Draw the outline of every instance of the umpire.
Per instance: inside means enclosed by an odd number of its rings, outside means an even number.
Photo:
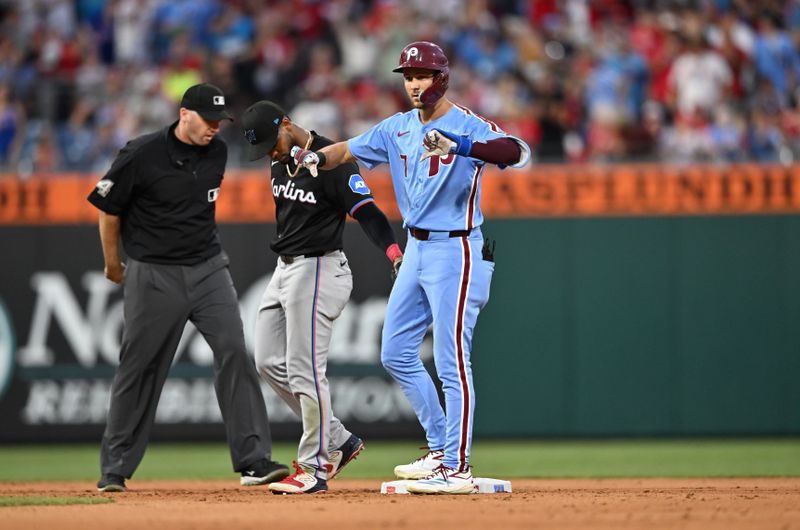
[[[118,369],[112,384],[109,414],[101,446],[101,478],[97,485],[99,492],[125,491],[125,479],[132,476],[143,457],[155,417],[158,400],[187,320],[192,322],[208,343],[214,354],[215,389],[224,422],[234,470],[241,473],[241,485],[265,484],[288,476],[288,468],[271,460],[271,437],[266,409],[255,368],[247,353],[237,297],[228,268],[228,258],[221,247],[215,219],[215,202],[219,195],[227,159],[227,145],[216,137],[222,120],[231,120],[221,89],[207,83],[190,87],[182,97],[178,121],[159,131],[133,139],[119,153],[106,175],[98,183],[87,199],[100,210],[99,227],[107,279],[124,285],[124,326]],[[127,266],[121,261],[119,245],[120,236],[127,258]]]

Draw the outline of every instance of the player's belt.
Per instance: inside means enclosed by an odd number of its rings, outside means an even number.
[[[430,237],[431,231],[423,229],[413,228],[409,228],[409,232],[415,239],[422,240],[428,240]],[[449,237],[465,237],[469,235],[471,231],[469,230],[456,230],[448,232]]]
[[[302,258],[306,258],[319,257],[338,249],[333,249],[331,250],[321,251],[308,253],[300,255],[279,255],[280,260],[287,264],[291,264],[297,259]]]

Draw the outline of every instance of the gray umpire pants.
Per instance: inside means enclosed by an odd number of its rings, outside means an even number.
[[[345,307],[352,289],[352,275],[344,253],[337,250],[320,257],[296,258],[290,265],[278,258],[276,268],[260,302],[256,325],[256,334],[254,343],[256,365],[263,378],[302,420],[303,431],[298,450],[298,463],[307,469],[313,469],[317,478],[327,479],[329,453],[343,444],[351,434],[332,413],[329,384],[326,375],[327,361],[333,323]]]
[[[112,384],[110,407],[101,446],[101,470],[103,474],[111,473],[130,478],[143,457],[153,425],[158,401],[186,322],[191,321],[207,341],[214,354],[214,384],[224,423],[234,471],[241,471],[260,459],[271,458],[271,437],[266,408],[254,364],[247,353],[236,292],[228,268],[228,259],[224,252],[199,264],[190,266],[155,264],[128,260],[124,283],[124,327],[119,365]]]

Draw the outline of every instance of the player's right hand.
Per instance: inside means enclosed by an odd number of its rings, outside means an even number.
[[[293,146],[290,153],[297,165],[308,169],[313,177],[318,177],[318,166],[320,162],[319,156],[314,152],[297,146]]]
[[[114,283],[118,284],[122,283],[124,279],[125,269],[125,263],[119,262],[115,264],[106,264],[104,268],[105,277]]]

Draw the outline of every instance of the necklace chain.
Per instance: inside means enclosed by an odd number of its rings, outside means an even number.
[[[312,136],[309,132],[309,136],[304,148],[307,151],[312,142],[313,137]],[[298,173],[301,166],[297,164],[295,169],[294,170],[289,176],[290,178],[294,178],[297,174]]]

